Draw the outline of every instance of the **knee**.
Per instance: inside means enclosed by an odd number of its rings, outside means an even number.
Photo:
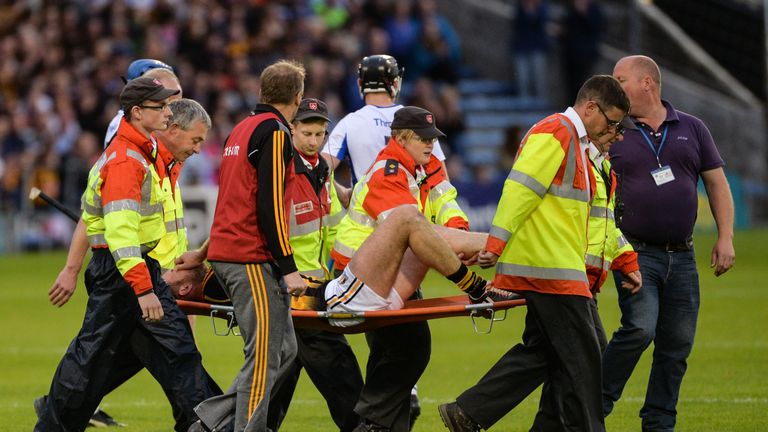
[[[695,327],[690,328],[682,325],[676,326],[667,326],[659,333],[659,337],[655,341],[656,346],[666,351],[673,351],[685,357],[689,355],[692,349],[695,335]]]
[[[400,205],[392,210],[387,219],[395,223],[403,225],[411,225],[426,222],[423,216],[414,205]]]

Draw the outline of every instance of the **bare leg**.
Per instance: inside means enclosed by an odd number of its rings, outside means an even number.
[[[484,249],[488,238],[488,234],[479,232],[469,232],[443,226],[431,224],[432,228],[449,244],[451,249],[456,253],[464,253],[465,256],[469,257]]]
[[[453,274],[461,267],[461,262],[455,254],[460,251],[472,255],[484,247],[487,234],[469,233],[447,228],[437,227],[429,223],[414,206],[401,206],[391,213],[357,251],[349,265],[353,273],[362,280],[375,292],[386,299],[396,281],[401,262],[406,263],[403,274],[398,278],[403,287],[397,290],[403,298],[409,298],[423,278],[427,266],[446,276]],[[420,262],[421,267],[410,258],[416,256]],[[406,255],[406,250],[410,247],[413,255]]]
[[[405,302],[420,286],[429,268],[416,256],[410,248],[405,250],[393,287]]]
[[[413,252],[409,247],[404,254],[393,287],[405,301],[419,288],[429,268]],[[431,227],[447,242],[450,247],[456,254],[463,253],[468,257],[472,256],[484,248],[488,237],[488,233],[470,232],[464,231],[431,224]]]

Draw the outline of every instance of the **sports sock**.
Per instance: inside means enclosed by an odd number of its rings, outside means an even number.
[[[450,280],[456,284],[460,289],[471,296],[476,297],[484,291],[487,281],[478,275],[473,271],[470,270],[462,263],[458,270],[450,275],[445,276]]]

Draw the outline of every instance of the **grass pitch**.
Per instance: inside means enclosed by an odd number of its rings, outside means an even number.
[[[737,264],[730,272],[716,279],[708,267],[713,236],[699,235],[696,240],[702,292],[702,303],[696,340],[678,406],[678,431],[766,431],[768,427],[768,263],[765,256],[768,229],[736,233]],[[30,431],[36,419],[32,406],[32,399],[47,392],[55,368],[82,321],[86,294],[82,282],[69,304],[59,310],[49,305],[46,294],[65,259],[64,253],[0,256],[1,291],[0,324],[3,328],[0,349],[0,431]],[[520,340],[525,309],[511,309],[505,322],[496,323],[490,335],[476,335],[468,318],[436,319],[430,322],[433,339],[431,363],[418,385],[423,411],[414,429],[421,431],[444,430],[437,411],[437,405],[454,399],[461,391],[475,383],[504,352]],[[127,425],[122,431],[167,431],[173,428],[170,408],[159,386],[145,371],[104,399],[102,408]],[[196,328],[196,334],[206,367],[222,387],[227,387],[241,364],[242,341],[239,337],[218,337],[213,335],[210,318],[199,318]],[[323,400],[304,373],[282,431],[335,431]],[[651,356],[650,348],[640,362],[613,414],[607,420],[608,431],[640,430],[638,412],[643,403]],[[537,391],[492,429],[500,431],[527,431],[539,404]],[[615,290],[610,279],[600,297],[600,312],[609,335],[617,328],[619,316]],[[427,297],[456,294],[445,280],[432,274],[426,285]],[[368,356],[364,337],[355,334],[350,339],[363,367]]]

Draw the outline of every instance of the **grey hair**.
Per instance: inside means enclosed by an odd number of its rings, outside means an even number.
[[[169,107],[173,114],[169,121],[169,124],[177,124],[182,130],[189,130],[195,121],[202,120],[205,126],[209,129],[211,128],[212,124],[211,118],[205,110],[199,103],[191,99],[183,98],[169,102]]]

